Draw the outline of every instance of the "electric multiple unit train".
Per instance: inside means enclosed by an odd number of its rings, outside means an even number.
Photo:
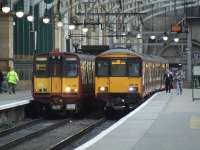
[[[105,110],[127,110],[131,109],[134,105],[136,103],[143,98],[148,95],[156,91],[164,88],[164,83],[162,82],[163,74],[168,67],[168,63],[165,59],[155,56],[147,56],[135,53],[126,49],[112,49],[114,50],[109,50],[100,54],[96,56],[95,63],[96,68],[95,79],[95,96],[99,99],[103,101],[105,105]]]
[[[77,54],[76,53],[54,52],[49,52],[47,53],[39,54],[35,56],[33,63],[33,95],[35,102],[39,104],[40,108],[48,112],[52,110],[55,111],[64,112],[68,111],[79,112],[83,105],[88,102],[88,96],[92,99],[94,91],[93,92],[94,86],[94,68],[95,70],[94,56]]]
[[[103,106],[105,111],[110,110],[129,110],[133,108],[133,106],[143,98],[154,92],[164,88],[163,75],[168,66],[168,62],[163,58],[156,56],[147,56],[136,53],[127,49],[112,49],[99,54],[95,57],[90,55],[83,55],[74,53],[54,52],[50,52],[36,55],[33,64],[33,95],[34,99],[39,105],[41,110],[49,111],[68,112],[66,111],[78,112],[86,106],[96,102],[97,105]]]

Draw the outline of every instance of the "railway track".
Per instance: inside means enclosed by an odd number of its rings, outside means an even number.
[[[11,147],[11,146],[5,148],[3,149],[18,150],[43,150],[54,150],[61,149],[69,145],[81,137],[85,138],[84,137],[84,135],[91,131],[93,129],[94,129],[99,126],[106,121],[104,118],[97,119],[85,118],[87,119],[69,120],[68,119],[67,123],[60,126],[49,131],[32,138],[28,140],[23,141],[20,143],[16,144],[16,145]],[[0,148],[1,150],[1,146]]]
[[[41,135],[67,123],[69,122],[69,119],[61,120],[50,120],[38,119],[31,122],[6,130],[0,133],[0,149],[2,150],[6,150],[14,147],[19,144],[36,137]]]
[[[101,119],[90,125],[84,128],[78,132],[74,134],[73,134],[59,142],[60,143],[57,143],[49,148],[45,149],[48,150],[59,150],[63,148],[68,144],[69,144],[74,141],[80,138],[86,134],[99,125],[105,122],[105,121],[104,117],[103,119]]]

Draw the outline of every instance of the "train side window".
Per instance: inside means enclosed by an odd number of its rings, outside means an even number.
[[[139,62],[129,61],[128,66],[128,76],[140,76],[141,74],[141,70],[140,72],[141,68],[140,67],[140,63]]]
[[[109,61],[99,60],[98,62],[97,60],[96,67],[97,65],[96,75],[99,76],[109,76]]]

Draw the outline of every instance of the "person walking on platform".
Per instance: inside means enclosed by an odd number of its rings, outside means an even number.
[[[7,74],[7,78],[6,76],[9,88],[9,94],[11,94],[13,92],[15,95],[15,87],[17,83],[19,80],[18,75],[14,70],[14,69],[10,67],[10,70]]]
[[[3,92],[2,85],[4,79],[3,74],[3,73],[0,69],[0,93],[2,93]]]
[[[165,87],[166,93],[170,93],[171,91],[173,79],[172,73],[171,73],[168,69],[164,75]]]
[[[180,68],[176,73],[175,76],[176,85],[176,89],[177,95],[182,95],[182,91],[184,91],[182,89],[184,77],[183,72]]]

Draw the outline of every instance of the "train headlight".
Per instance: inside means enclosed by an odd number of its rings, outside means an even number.
[[[134,87],[129,87],[129,92],[135,92],[136,90],[136,88]]]
[[[66,87],[65,90],[65,92],[69,93],[70,91],[71,93],[71,88],[70,87]]]
[[[102,87],[104,86],[100,87],[99,86],[99,91],[102,92],[106,92],[108,90],[107,87]]]

